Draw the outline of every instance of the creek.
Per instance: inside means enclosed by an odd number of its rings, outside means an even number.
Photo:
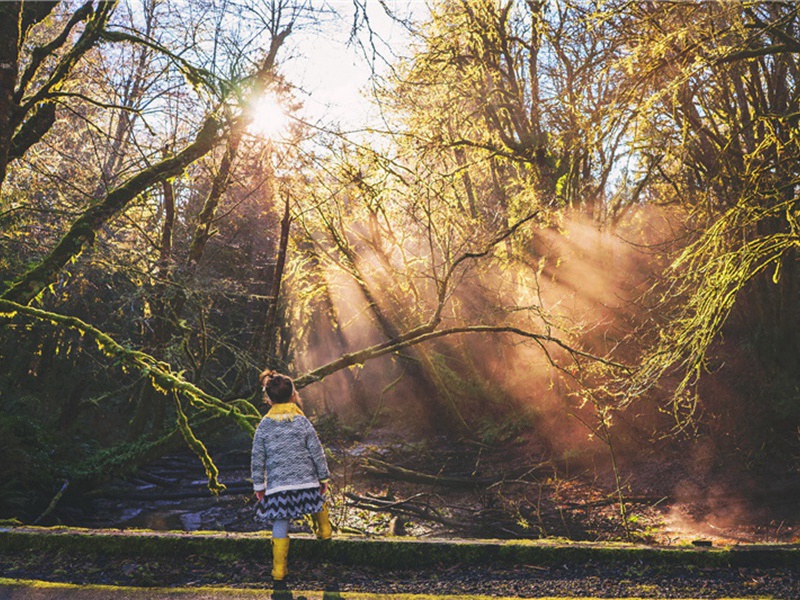
[[[113,480],[86,495],[79,504],[65,505],[59,509],[58,515],[63,524],[82,527],[196,531],[200,530],[255,531],[262,527],[253,520],[254,497],[249,477],[249,448],[232,448],[211,455],[220,472],[220,480],[227,488],[216,497],[208,489],[204,469],[198,458],[187,450],[164,456],[144,465],[128,478]]]

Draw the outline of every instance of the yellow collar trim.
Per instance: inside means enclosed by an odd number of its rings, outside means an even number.
[[[292,421],[297,416],[305,416],[303,412],[298,405],[293,402],[288,402],[284,403],[277,403],[272,405],[266,416],[267,418],[278,421]]]

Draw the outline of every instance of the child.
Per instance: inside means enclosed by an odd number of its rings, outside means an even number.
[[[251,470],[254,489],[258,502],[256,509],[256,518],[272,521],[273,579],[277,582],[283,581],[287,574],[287,561],[289,545],[288,530],[290,520],[311,513],[317,537],[324,540],[331,539],[331,529],[328,512],[323,496],[327,490],[329,473],[323,449],[314,429],[296,402],[299,398],[289,377],[270,370],[262,372],[259,378],[266,396],[265,401],[272,406],[257,428],[253,442],[251,458]]]

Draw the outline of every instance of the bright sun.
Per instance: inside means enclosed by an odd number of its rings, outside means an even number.
[[[251,115],[253,120],[248,129],[252,134],[270,138],[280,137],[288,127],[289,119],[283,108],[273,95],[264,95],[251,106]]]

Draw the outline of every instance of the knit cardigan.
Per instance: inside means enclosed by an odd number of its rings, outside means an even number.
[[[309,489],[317,487],[330,476],[322,446],[312,425],[295,403],[275,404],[261,421],[254,436],[251,457],[251,469],[254,491],[265,491],[267,495],[278,491]]]

